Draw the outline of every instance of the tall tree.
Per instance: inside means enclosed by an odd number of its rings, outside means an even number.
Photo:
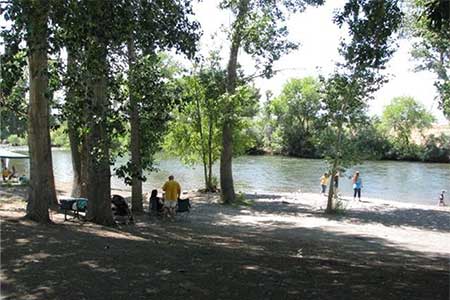
[[[43,223],[51,222],[48,211],[49,205],[56,203],[56,196],[53,173],[50,143],[49,116],[50,111],[48,95],[48,58],[47,54],[48,48],[48,22],[49,8],[48,1],[24,1],[17,1],[7,8],[10,17],[14,16],[12,20],[19,26],[22,26],[25,31],[25,38],[28,48],[29,84],[28,129],[28,142],[30,157],[30,183],[27,210],[27,217],[35,221]]]
[[[295,155],[303,157],[316,157],[318,153],[314,144],[314,140],[322,126],[319,112],[321,108],[320,97],[320,83],[315,79],[310,77],[299,79],[291,79],[284,85],[280,96],[272,100],[269,108],[271,112],[276,118],[275,130],[279,130],[282,134],[282,151],[290,155]]]
[[[82,148],[80,128],[81,127],[80,117],[76,117],[77,111],[83,108],[80,97],[77,94],[77,87],[80,87],[78,80],[83,80],[77,71],[77,61],[74,48],[67,45],[66,49],[67,51],[66,97],[64,107],[67,123],[67,130],[71,152],[73,177],[71,193],[72,197],[87,197],[86,184],[87,178],[82,176],[88,173],[82,171],[83,160],[82,157]]]
[[[170,130],[165,140],[165,149],[169,152],[180,157],[183,162],[191,165],[200,162],[203,166],[205,186],[206,191],[213,191],[217,188],[213,183],[212,168],[213,164],[220,156],[221,136],[224,119],[222,113],[224,105],[229,105],[229,101],[233,101],[234,114],[233,139],[239,141],[234,149],[234,153],[241,153],[247,149],[249,138],[245,131],[249,128],[248,118],[253,117],[256,111],[255,107],[259,96],[257,91],[250,85],[240,83],[240,87],[232,97],[225,96],[226,88],[226,73],[220,66],[219,62],[213,58],[210,64],[203,65],[191,75],[183,77],[179,82],[181,93],[182,104],[173,111],[174,117],[169,126]]]
[[[325,96],[323,100],[324,117],[330,130],[328,132],[329,154],[326,156],[330,165],[332,179],[343,165],[351,164],[358,158],[353,142],[347,138],[346,131],[356,127],[364,121],[364,112],[367,106],[367,101],[385,80],[380,71],[393,54],[394,50],[391,43],[393,33],[398,29],[402,17],[397,0],[374,1],[366,0],[348,0],[343,9],[335,17],[335,22],[340,26],[346,25],[349,29],[350,39],[341,43],[340,52],[346,62],[337,65],[338,69],[325,84]],[[326,212],[334,212],[334,204],[333,200],[334,192],[333,180],[330,180],[330,185]]]
[[[165,150],[181,158],[183,162],[190,165],[199,162],[203,165],[205,188],[208,191],[214,191],[212,180],[212,165],[220,156],[220,108],[221,110],[220,102],[221,98],[225,92],[225,75],[222,70],[211,68],[208,69],[204,68],[190,76],[186,76],[179,81],[182,101],[181,106],[173,111],[174,116],[169,125],[168,134],[165,139],[164,146]]]
[[[156,82],[147,85],[135,82],[133,70],[138,59],[143,58],[141,62],[146,61],[149,68],[150,59],[142,57],[149,55],[154,58],[153,61],[157,66],[159,62],[156,58],[159,50],[174,49],[192,58],[196,50],[196,43],[198,39],[198,23],[191,21],[189,17],[192,13],[191,1],[168,1],[160,0],[158,1],[128,1],[126,8],[127,15],[125,29],[126,29],[129,73],[129,115],[131,137],[130,142],[131,158],[128,172],[131,176],[132,196],[132,210],[136,212],[143,212],[142,192],[143,170],[151,170],[153,163],[153,154],[159,147],[147,146],[160,143],[156,140],[151,139],[159,136],[159,130],[166,126],[157,126],[156,134],[151,133],[143,129],[142,118],[138,110],[149,106],[144,103],[143,95],[150,96],[151,92],[135,90],[137,84],[141,89],[162,88],[160,92],[154,90],[153,97],[160,95],[164,98],[167,94],[166,86],[159,79],[151,76]],[[170,104],[161,98],[162,106],[154,106],[163,109],[167,109],[166,104]],[[161,112],[161,117],[156,117],[155,120],[165,119],[165,112]],[[146,99],[150,103],[155,103],[156,99]],[[159,75],[164,76],[168,74],[160,71]],[[167,72],[169,68],[165,68],[165,72]],[[148,114],[145,118],[148,122]],[[121,168],[122,173],[125,168]]]
[[[294,12],[303,10],[306,4],[310,4],[315,5],[323,3],[323,0],[287,0],[281,1],[237,0],[223,0],[219,6],[223,9],[229,9],[234,14],[235,18],[231,25],[229,33],[231,43],[227,69],[227,76],[226,89],[229,96],[235,93],[237,85],[237,71],[239,50],[243,48],[245,52],[257,60],[258,65],[262,65],[262,73],[269,78],[273,73],[272,68],[273,62],[277,60],[285,53],[292,49],[296,48],[296,44],[286,41],[288,30],[284,23],[286,17],[284,12],[289,11]],[[233,124],[232,120],[233,112],[233,106],[227,105],[224,110],[225,120],[222,130],[222,149],[220,165],[220,179],[222,200],[226,203],[234,202],[235,196],[232,169],[233,143]]]
[[[134,138],[139,142],[139,148],[134,150],[139,152],[139,162],[142,168],[138,169],[131,159],[115,169],[116,174],[125,180],[125,183],[131,185],[133,180],[146,181],[143,171],[154,171],[154,156],[161,148],[163,136],[167,128],[167,124],[171,117],[170,114],[173,108],[179,101],[173,82],[174,68],[165,54],[159,55],[150,55],[138,56],[130,72],[129,80],[127,84],[129,88],[129,93],[132,93],[138,107],[138,113],[139,123],[137,124],[139,132],[139,136]],[[132,137],[130,133],[131,128],[128,128],[125,134],[129,136],[127,143],[128,150]],[[142,209],[142,202],[135,201],[131,204]],[[126,112],[131,114],[130,102],[128,102]],[[127,115],[126,119],[130,120],[131,116]],[[138,178],[136,172],[141,172]],[[135,209],[138,212],[143,210]]]
[[[87,172],[88,218],[95,223],[106,225],[110,225],[114,223],[111,210],[111,192],[110,147],[111,137],[108,131],[108,119],[111,108],[107,92],[107,84],[109,67],[107,59],[108,55],[108,48],[116,34],[113,23],[119,7],[114,7],[114,3],[107,1],[87,1],[83,3],[82,9],[86,15],[88,23],[85,28],[85,50],[87,69],[87,76],[86,85],[87,96],[86,100],[88,109],[87,124],[88,131],[85,137],[86,149],[89,155],[86,164]]]
[[[139,104],[136,91],[134,89],[135,85],[132,81],[136,79],[130,71],[129,78],[130,83],[129,87],[130,131],[131,134],[130,141],[132,175],[132,208],[133,212],[143,212],[142,189],[142,166],[140,129],[141,125],[140,126]],[[135,44],[133,36],[130,36],[127,44],[129,71],[133,69],[136,59],[136,53]]]

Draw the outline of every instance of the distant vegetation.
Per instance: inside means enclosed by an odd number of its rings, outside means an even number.
[[[306,158],[323,158],[325,155],[321,140],[326,129],[326,124],[321,111],[322,101],[320,81],[311,77],[297,79],[289,79],[279,96],[273,98],[269,93],[265,102],[258,107],[255,102],[243,112],[247,115],[236,129],[235,137],[238,142],[235,146],[237,153],[282,155]],[[428,134],[435,119],[425,108],[412,97],[396,97],[385,108],[381,117],[363,116],[365,120],[356,129],[345,131],[346,136],[354,142],[363,159],[372,160],[399,160],[450,163],[450,125],[448,130],[437,134]],[[219,106],[217,94],[211,98],[211,87],[206,84],[211,71],[203,71],[201,75],[185,78],[179,82],[180,89],[185,90],[183,98],[196,93],[204,93],[198,105],[188,99],[184,100],[187,104],[174,110],[167,134],[163,139],[163,150],[178,156],[187,164],[203,162],[203,150],[207,162],[206,167],[210,170],[208,159],[210,151],[213,164],[220,156],[220,118],[214,121],[216,125],[210,124],[213,135],[209,136],[209,120],[214,117],[207,105]],[[62,124],[51,130],[52,146],[70,149],[66,123]],[[26,131],[21,131],[20,135],[12,134],[5,139],[9,144],[18,146],[27,145]],[[130,133],[115,140],[116,148],[126,146]],[[194,82],[194,80],[203,80],[204,87],[200,86],[202,81]],[[211,137],[211,150],[207,147]],[[198,120],[203,123],[201,132]],[[211,187],[210,178],[206,185]],[[254,100],[259,94],[253,94]],[[206,101],[215,101],[218,103],[210,103]],[[207,174],[208,179],[213,175]],[[246,103],[253,103],[247,99]]]

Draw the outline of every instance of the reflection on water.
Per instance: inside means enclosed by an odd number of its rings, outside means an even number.
[[[345,196],[350,196],[352,192],[351,182],[349,178],[354,170],[359,170],[363,180],[363,196],[415,203],[433,204],[437,203],[438,195],[441,189],[450,190],[450,164],[430,164],[406,162],[378,161],[371,161],[346,172],[346,177],[340,179],[340,188]],[[292,192],[300,190],[304,192],[319,192],[319,178],[326,170],[326,165],[323,160],[319,160],[266,156],[244,156],[234,159],[233,164],[233,174],[237,191],[254,192]],[[169,175],[173,174],[185,190],[203,188],[203,172],[201,166],[191,167],[184,166],[177,158],[164,158],[159,160],[157,167],[160,171],[146,174],[148,180],[144,184],[144,191],[149,191],[154,188],[160,188]],[[70,151],[54,150],[53,155],[53,163],[55,178],[59,181],[70,182],[72,178]],[[15,165],[19,175],[29,168],[27,160],[10,160],[10,166]],[[124,189],[128,189],[119,178],[112,177],[113,185]],[[218,166],[214,165],[214,174],[219,174]]]

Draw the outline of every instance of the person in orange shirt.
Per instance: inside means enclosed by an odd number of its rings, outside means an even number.
[[[176,180],[175,182],[174,177],[175,176],[171,175],[168,178],[169,180],[165,182],[165,183],[162,188],[165,193],[164,198],[164,206],[166,210],[170,216],[175,217],[175,208],[178,200],[181,194],[181,189],[180,185]]]
[[[5,166],[2,171],[2,177],[3,181],[6,181],[10,179],[10,175],[12,174],[10,170]]]

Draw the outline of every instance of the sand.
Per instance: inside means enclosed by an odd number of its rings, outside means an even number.
[[[0,193],[0,217],[2,221],[1,240],[2,269],[0,273],[3,299],[157,299],[431,299],[449,299],[450,207],[428,206],[365,198],[360,202],[342,198],[343,209],[334,215],[325,215],[326,196],[308,193],[244,193],[245,205],[221,205],[217,194],[206,194],[193,191],[183,191],[183,198],[191,198],[192,209],[189,215],[181,215],[172,223],[153,216],[135,214],[136,224],[109,228],[82,221],[64,222],[63,214],[52,210],[51,217],[57,226],[36,225],[24,219],[26,191],[22,188],[1,188]],[[58,196],[69,195],[70,184],[57,182]],[[130,191],[113,189],[112,193],[130,197]]]

